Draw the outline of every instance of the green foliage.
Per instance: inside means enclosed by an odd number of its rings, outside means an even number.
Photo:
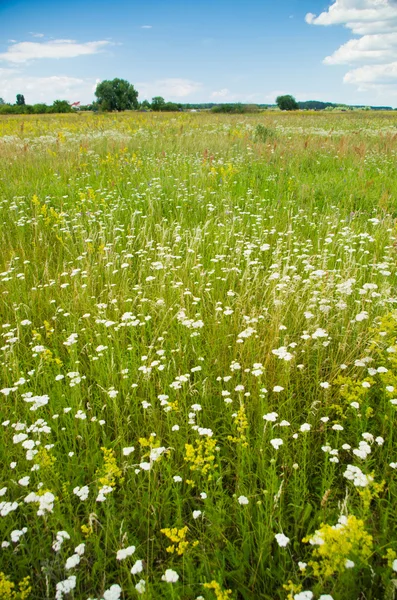
[[[136,109],[138,108],[138,93],[132,84],[125,80],[117,78],[110,80],[105,80],[97,85],[95,92],[100,110],[105,111],[120,111]]]
[[[211,112],[216,113],[236,114],[253,113],[259,110],[257,105],[250,105],[239,103],[225,103],[223,104],[216,105],[211,108]]]
[[[396,203],[397,165],[394,156],[397,113],[268,113],[259,114],[160,113],[28,115],[0,118],[0,271],[1,277],[0,332],[1,417],[0,438],[0,527],[1,553],[0,598],[20,594],[19,582],[31,575],[31,598],[107,598],[119,595],[112,585],[120,585],[123,599],[285,600],[329,595],[335,600],[393,598],[396,575],[397,419]],[[75,585],[69,594],[55,587],[64,580]],[[37,514],[44,496],[48,500],[44,514]],[[74,556],[75,567],[65,568]]]
[[[68,101],[64,100],[55,100],[50,108],[49,112],[58,113],[69,113],[73,112],[73,110],[70,105]]]
[[[283,96],[278,96],[276,99],[276,103],[280,110],[285,111],[291,111],[296,110],[299,108],[298,104],[295,99],[292,95],[281,95]]]
[[[22,106],[25,105],[25,100],[24,95],[20,94],[17,94],[16,99],[16,103],[18,106]]]
[[[274,129],[267,127],[261,123],[260,123],[256,125],[254,134],[254,138],[256,142],[261,142],[263,143],[275,137],[275,133]]]

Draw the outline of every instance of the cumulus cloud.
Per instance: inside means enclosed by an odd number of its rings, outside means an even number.
[[[343,64],[354,65],[362,65],[347,72],[344,78],[345,83],[356,85],[360,91],[371,89],[384,92],[386,86],[397,86],[397,0],[334,0],[331,6],[317,16],[312,13],[306,14],[306,22],[313,25],[342,25],[351,30],[353,34],[360,36],[352,39],[338,48],[334,53],[324,59],[324,63],[330,65],[339,65]]]
[[[46,77],[27,76],[13,69],[0,69],[0,83],[1,95],[6,102],[14,102],[17,93],[23,93],[27,103],[32,104],[42,102],[49,104],[58,99],[63,99],[71,101],[80,101],[83,103],[88,103],[92,101],[94,97],[94,90],[96,86],[93,80],[89,80],[61,75],[57,75]]]
[[[187,79],[179,78],[167,78],[169,79],[158,80],[151,82],[138,82],[135,87],[139,90],[140,98],[150,99],[155,96],[162,96],[167,100],[173,100],[188,96],[196,92],[202,87],[201,83]]]
[[[334,0],[334,2],[328,9],[317,16],[311,12],[306,15],[306,20],[309,24],[318,25],[344,25],[358,35],[366,35],[366,34],[391,32],[395,31],[397,26],[397,3],[393,0]]]
[[[53,40],[45,42],[21,42],[10,45],[5,53],[0,53],[0,60],[10,62],[16,64],[22,64],[35,59],[51,59],[74,58],[79,56],[95,54],[101,51],[104,47],[108,46],[111,42],[102,40],[83,43],[79,43],[74,40],[62,39],[58,40]]]

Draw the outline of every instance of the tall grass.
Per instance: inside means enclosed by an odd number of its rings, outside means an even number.
[[[395,353],[397,349],[395,115],[283,115],[245,116],[124,114],[2,118],[0,122],[1,362],[1,510],[0,598],[195,599],[312,599],[394,598],[397,549],[395,508],[397,453],[395,422],[397,379]]]

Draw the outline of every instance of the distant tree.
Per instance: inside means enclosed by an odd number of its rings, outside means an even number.
[[[16,99],[16,104],[19,106],[25,105],[25,102],[24,95],[20,94],[17,94]]]
[[[0,105],[4,105],[5,103],[3,99],[4,98],[0,98]]]
[[[104,111],[118,111],[129,110],[138,108],[138,94],[133,85],[125,80],[116,78],[112,80],[105,80],[98,84],[95,91],[95,94],[98,100],[99,108]]]
[[[151,107],[153,111],[160,111],[164,110],[165,104],[166,104],[164,98],[159,96],[152,98],[152,100]]]
[[[284,95],[282,96],[278,96],[276,99],[276,103],[280,110],[287,111],[297,110],[299,108],[298,104],[293,96],[289,95]]]
[[[49,112],[56,113],[68,113],[73,112],[73,110],[70,105],[68,101],[64,100],[55,100],[52,105],[53,106],[49,107]]]
[[[147,100],[143,100],[140,104],[140,109],[146,111],[144,110],[149,110],[151,109],[151,105],[149,101]]]
[[[32,110],[33,114],[43,114],[49,111],[49,107],[45,104],[43,103],[39,103],[32,106]]]

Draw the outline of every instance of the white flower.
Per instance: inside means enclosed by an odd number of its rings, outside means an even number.
[[[192,514],[194,519],[198,519],[202,513],[202,511],[200,510],[194,510]]]
[[[313,596],[313,593],[310,591],[303,591],[299,593],[294,595],[294,600],[312,600]]]
[[[324,389],[328,389],[330,386],[331,385],[327,382],[321,382],[320,385],[320,387]]]
[[[89,494],[89,488],[88,486],[78,487],[78,486],[73,489],[73,493],[77,496],[78,496],[81,501],[84,501],[88,498]]]
[[[305,423],[301,425],[300,430],[301,432],[305,432],[310,431],[311,427],[311,425],[307,423]]]
[[[238,497],[238,501],[240,505],[247,505],[249,502],[248,498],[245,496],[242,495]]]
[[[179,576],[177,572],[171,569],[167,569],[162,577],[162,580],[168,583],[174,583],[178,581],[179,580]]]
[[[73,568],[79,564],[80,562],[80,555],[76,553],[77,554],[74,554],[67,559],[65,566],[65,570],[69,570]]]
[[[67,594],[76,587],[76,576],[70,576],[65,580],[61,581],[56,584],[56,592],[55,599],[58,600],[62,600],[64,594]]]
[[[70,539],[70,538],[69,534],[65,531],[58,531],[56,535],[56,540],[53,544],[52,547],[55,552],[59,551],[63,543],[66,539]]]
[[[123,449],[123,455],[125,456],[129,456],[133,451],[134,453],[135,448],[133,447],[126,447],[124,448]]]
[[[277,438],[270,440],[270,444],[272,445],[274,449],[278,450],[281,445],[283,444],[283,440],[280,438]]]
[[[274,385],[273,392],[278,393],[282,392],[284,389],[284,387],[277,385],[275,387]]]
[[[319,598],[319,600],[333,600],[333,597],[331,595],[327,594],[322,594]]]
[[[318,328],[312,335],[311,337],[314,339],[328,337],[328,336],[327,332],[323,329],[322,328]]]
[[[348,569],[353,568],[355,565],[356,564],[352,561],[348,559],[345,562],[345,568]]]
[[[129,547],[117,551],[116,559],[120,561],[134,554],[136,549],[135,546],[129,546]]]
[[[103,597],[104,600],[119,600],[122,590],[122,588],[117,584],[113,584],[109,589],[104,592]]]
[[[178,483],[181,482],[182,482],[182,477],[178,475],[174,476],[173,477],[174,482]]]
[[[136,574],[141,573],[143,569],[143,564],[142,560],[137,560],[131,569],[131,574],[135,575]]]
[[[280,547],[286,547],[288,544],[290,540],[290,538],[289,538],[282,533],[280,533],[275,535],[275,538],[277,542]]]
[[[135,586],[136,591],[140,594],[144,594],[145,592],[146,586],[145,588],[146,584],[145,580],[141,579]]]
[[[279,414],[275,412],[271,412],[264,415],[263,414],[263,419],[270,422],[275,422],[277,419],[278,415]]]
[[[392,567],[393,571],[397,572],[397,559],[395,559],[392,564]]]

